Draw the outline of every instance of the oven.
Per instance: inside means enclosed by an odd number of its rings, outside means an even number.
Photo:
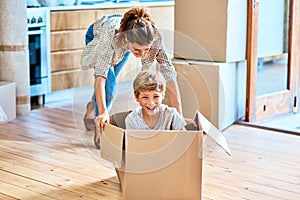
[[[51,91],[51,81],[50,42],[50,12],[49,7],[35,7],[33,8],[27,8],[27,14],[28,36],[29,59],[30,71],[30,88],[31,104],[45,104],[45,95]]]

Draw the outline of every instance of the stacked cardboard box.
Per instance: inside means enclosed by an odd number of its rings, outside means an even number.
[[[247,1],[245,0],[194,0],[189,0],[188,2],[182,1],[176,1],[175,8],[175,36],[174,40],[175,56],[177,58],[191,59],[204,61],[227,62],[233,62],[245,60],[246,54],[247,13]]]
[[[197,109],[219,129],[223,130],[245,115],[246,88],[246,62],[244,61],[228,63],[221,63],[193,61],[174,60],[173,63],[178,74],[178,83],[180,91],[183,111],[184,116],[190,118],[194,115],[194,111]]]

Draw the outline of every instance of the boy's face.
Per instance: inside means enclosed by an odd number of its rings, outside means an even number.
[[[138,97],[136,99],[137,103],[138,101],[139,103],[142,108],[144,113],[149,115],[153,115],[158,113],[159,111],[159,107],[161,104],[164,98],[164,96],[163,92],[161,92],[154,90],[147,90],[145,91],[140,91],[140,93]]]

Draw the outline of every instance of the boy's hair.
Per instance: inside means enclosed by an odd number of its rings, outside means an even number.
[[[165,93],[166,87],[166,82],[164,78],[160,72],[155,72],[147,70],[143,70],[145,71],[141,71],[136,77],[133,83],[134,94],[137,99],[141,91],[151,90],[150,91],[156,90],[156,91]]]

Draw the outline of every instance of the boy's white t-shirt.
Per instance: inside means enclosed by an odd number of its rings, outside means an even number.
[[[182,116],[177,112],[175,108],[169,107],[167,105],[161,104],[159,108],[160,114],[160,116],[158,121],[154,128],[150,128],[145,122],[142,115],[142,108],[138,107],[131,112],[125,119],[125,121],[126,129],[133,130],[185,130],[185,127],[186,123]]]

